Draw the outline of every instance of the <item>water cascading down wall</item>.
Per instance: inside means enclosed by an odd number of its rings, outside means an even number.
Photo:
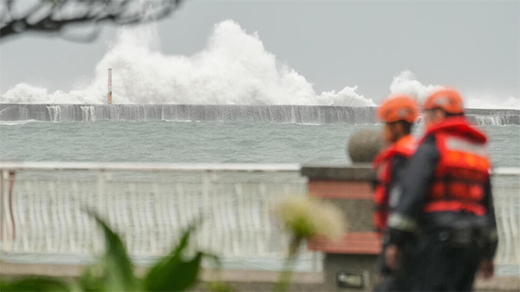
[[[73,122],[106,120],[115,121],[225,121],[252,122],[299,123],[319,124],[344,123],[356,124],[365,123],[375,123],[375,107],[308,106],[298,105],[271,105],[267,106],[245,105],[194,105],[126,104],[104,105],[66,104],[0,104],[0,121],[20,121],[29,120],[59,122]],[[467,109],[467,115],[469,119],[481,125],[520,125],[520,110],[484,109]]]

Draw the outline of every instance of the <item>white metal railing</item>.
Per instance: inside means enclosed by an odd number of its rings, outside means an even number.
[[[495,261],[504,265],[516,265],[520,272],[519,264],[520,266],[520,175],[520,168],[499,168],[494,170],[493,181],[493,186],[494,204],[498,228],[499,244]]]
[[[270,205],[277,197],[287,194],[306,195],[306,179],[299,175],[300,166],[293,164],[158,164],[98,163],[0,163],[1,192],[0,201],[0,250],[4,255],[17,254],[40,254],[79,255],[99,251],[102,247],[102,237],[95,230],[95,223],[82,211],[86,208],[96,211],[108,220],[111,226],[122,234],[132,256],[158,256],[168,251],[178,238],[180,231],[190,223],[202,217],[204,222],[196,237],[196,244],[200,247],[217,253],[226,258],[282,258],[287,245],[287,240],[274,221],[270,212]],[[520,169],[502,168],[495,170],[493,183],[500,243],[496,259],[497,263],[517,266],[520,262]],[[311,257],[310,253],[303,256]]]
[[[196,246],[215,252],[225,258],[282,258],[287,245],[286,238],[273,220],[270,205],[277,197],[290,194],[306,195],[306,179],[299,176],[299,165],[198,164],[43,163],[1,163],[0,167],[2,183],[0,234],[1,248],[5,255],[18,254],[41,254],[80,255],[98,251],[102,248],[103,240],[95,230],[95,224],[84,210],[89,209],[97,211],[122,235],[131,254],[138,257],[165,255],[179,238],[180,232],[190,224],[202,218],[202,224],[195,238]]]

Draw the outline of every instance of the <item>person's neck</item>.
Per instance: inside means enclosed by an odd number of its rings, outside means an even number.
[[[401,134],[397,135],[396,139],[395,139],[394,143],[396,143],[403,138],[409,134],[402,133],[404,134]]]

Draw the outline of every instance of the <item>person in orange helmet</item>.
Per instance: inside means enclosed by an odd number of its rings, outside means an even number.
[[[455,89],[445,88],[435,92],[426,99],[423,108],[426,131],[415,153],[410,159],[400,182],[401,189],[395,195],[396,204],[388,219],[388,245],[386,255],[386,262],[391,269],[400,271],[396,277],[400,291],[471,291],[476,274],[479,268],[485,279],[491,277],[494,271],[493,258],[498,242],[490,179],[491,162],[487,150],[487,136],[465,119],[462,97]]]
[[[375,189],[374,200],[376,207],[373,216],[375,228],[381,238],[385,237],[385,232],[387,228],[387,219],[390,208],[390,196],[394,189],[399,188],[398,182],[408,159],[415,152],[416,141],[411,134],[413,124],[418,116],[418,110],[416,102],[410,97],[403,95],[391,96],[378,108],[377,115],[378,120],[384,123],[382,134],[383,141],[388,145],[377,156],[374,160],[373,166],[377,172],[377,181]],[[380,291],[391,290],[394,284],[391,270],[384,264],[385,244],[383,244],[383,251],[380,258],[380,270],[383,280],[375,291]]]

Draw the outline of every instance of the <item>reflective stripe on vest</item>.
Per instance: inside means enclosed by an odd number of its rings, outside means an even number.
[[[483,157],[488,157],[488,149],[487,144],[480,144],[472,143],[467,140],[454,136],[449,136],[446,140],[446,146],[449,150],[469,153]]]
[[[412,218],[398,213],[395,213],[391,214],[388,220],[388,226],[395,229],[407,232],[412,232],[416,231],[417,227],[417,221]]]
[[[439,201],[435,202],[431,202],[425,205],[425,212],[438,212],[455,211],[453,212],[460,211],[464,211],[475,214],[482,217],[486,212],[486,208],[480,204],[476,203],[465,203],[457,201]]]

